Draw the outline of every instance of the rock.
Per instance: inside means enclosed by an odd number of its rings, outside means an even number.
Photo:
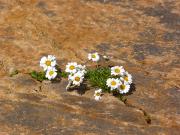
[[[17,74],[18,74],[19,71],[16,69],[12,67],[12,68],[9,69],[9,76],[11,76],[11,77]]]
[[[179,62],[179,28],[180,18],[178,1],[151,1],[141,0],[137,1],[113,0],[71,0],[67,1],[63,0],[26,0],[10,1],[0,0],[0,81],[0,134],[4,135],[9,134],[40,135],[38,134],[57,135],[61,135],[101,134],[128,135],[135,134],[139,135],[144,134],[148,135],[152,134],[175,135],[179,135],[180,129],[180,111],[179,96],[180,89]],[[95,88],[77,89],[66,91],[65,88],[68,82],[65,78],[60,81],[53,82],[47,81],[39,82],[32,78],[28,73],[34,70],[38,71],[42,70],[39,66],[39,61],[42,56],[52,54],[56,56],[59,65],[63,70],[67,62],[76,61],[83,64],[87,61],[87,53],[98,51],[101,55],[109,56],[109,61],[102,60],[100,64],[103,66],[112,65],[122,65],[133,76],[134,88],[129,94],[125,95],[126,101],[122,102],[118,99],[107,93],[103,95],[102,100],[96,102],[93,95]],[[97,63],[86,63],[94,68]]]

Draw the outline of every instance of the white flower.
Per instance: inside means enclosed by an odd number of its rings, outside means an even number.
[[[72,80],[71,81],[73,80],[73,75],[75,75],[71,73],[71,74],[68,75],[68,80]]]
[[[56,73],[57,70],[53,67],[51,68],[49,68],[46,72],[46,78],[50,79],[48,80],[54,79],[57,75],[57,71]]]
[[[84,65],[78,64],[77,67],[79,70],[85,70],[86,68],[86,66]]]
[[[71,80],[72,80],[74,85],[81,86],[79,85],[83,82],[84,76],[85,75],[80,72],[78,72],[74,74],[71,78]]]
[[[132,82],[132,75],[127,72],[124,73],[124,74],[120,79],[126,83],[127,83],[131,84]]]
[[[115,75],[115,76],[119,75],[123,75],[125,71],[123,67],[121,66],[115,66],[111,68],[111,75]]]
[[[40,62],[40,66],[44,68],[44,71],[48,70],[49,68],[57,66],[56,65],[56,60],[55,56],[51,55],[48,55],[46,58],[45,56],[41,58]]]
[[[122,83],[120,84],[118,90],[119,88],[119,93],[124,94],[124,93],[128,93],[130,89],[130,85],[127,83]]]
[[[86,74],[87,73],[86,68],[86,66],[84,65],[79,65],[81,64],[77,65],[77,68],[76,68],[78,72],[80,72],[84,74]]]
[[[76,66],[77,68],[77,63],[75,62],[70,62],[72,63],[68,63],[66,66],[66,70],[65,71],[69,73],[76,73],[77,71]]]
[[[96,52],[94,53],[92,53],[88,54],[88,59],[93,61],[96,62],[100,60],[100,57],[98,53]]]
[[[95,97],[96,102],[97,101],[101,99],[102,91],[102,89],[98,89],[100,90],[96,90],[94,95]]]
[[[114,90],[118,88],[120,83],[120,80],[119,79],[109,78],[108,80],[107,78],[106,85],[112,89],[110,90]]]
[[[81,70],[83,71],[77,71],[83,74],[84,75],[88,72],[85,70]]]

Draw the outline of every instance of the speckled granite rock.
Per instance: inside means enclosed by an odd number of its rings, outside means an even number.
[[[180,129],[180,63],[180,3],[178,0],[139,0],[135,1],[127,0],[0,0],[0,135],[72,135],[85,135],[104,134],[145,135],[179,135]],[[33,70],[41,70],[39,67],[39,59],[44,55],[49,54],[53,54],[57,57],[59,65],[63,68],[68,61],[72,61],[83,62],[87,60],[87,53],[96,50],[97,52],[113,57],[112,62],[122,65],[133,75],[136,90],[127,95],[127,101],[125,104],[109,94],[105,94],[100,102],[95,102],[93,98],[94,89],[88,89],[84,91],[76,91],[66,92],[65,87],[68,81],[64,80],[60,82],[52,83],[45,82],[41,83],[34,80],[27,74]],[[11,77],[9,75],[13,68],[20,73]]]

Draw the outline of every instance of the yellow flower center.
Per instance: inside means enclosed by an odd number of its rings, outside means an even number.
[[[54,73],[54,71],[50,71],[49,74],[51,77]]]
[[[51,61],[48,60],[44,63],[48,66],[51,66]]]
[[[80,81],[80,77],[75,77],[75,81],[79,82]]]
[[[121,90],[124,90],[126,86],[123,84],[121,85],[120,86]]]
[[[120,73],[120,69],[116,68],[115,71],[116,73]]]
[[[111,83],[112,86],[115,86],[116,84],[115,80],[114,82],[113,80]]]
[[[75,68],[74,64],[73,66],[72,64],[69,68],[70,70],[74,70]]]
[[[98,92],[97,91],[96,96],[100,96],[102,94]]]
[[[125,76],[124,79],[126,81],[128,81],[128,76]]]
[[[92,54],[92,58],[96,58],[96,55],[94,54]]]

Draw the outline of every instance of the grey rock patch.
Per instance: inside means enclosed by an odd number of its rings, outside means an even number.
[[[107,43],[102,43],[96,46],[98,50],[98,51],[106,53],[104,52],[107,52],[109,49],[110,51],[110,45]]]
[[[172,28],[176,28],[176,27],[180,26],[180,16],[178,14],[174,13],[172,13],[173,6],[173,2],[165,2],[165,6],[160,5],[160,4],[152,8],[147,8],[144,10],[145,14],[149,15],[150,16],[159,17],[161,23],[165,23],[168,27]]]
[[[180,31],[176,31],[176,32],[169,33],[169,32],[164,34],[163,37],[164,40],[167,41],[178,41],[176,42],[180,43],[180,37],[179,39],[180,35]]]
[[[48,16],[48,17],[52,17],[56,16],[56,13],[54,11],[46,10],[48,11],[44,11],[44,14]]]
[[[37,3],[36,7],[40,8],[41,9],[46,9],[47,8],[47,4],[43,1],[41,1]]]

